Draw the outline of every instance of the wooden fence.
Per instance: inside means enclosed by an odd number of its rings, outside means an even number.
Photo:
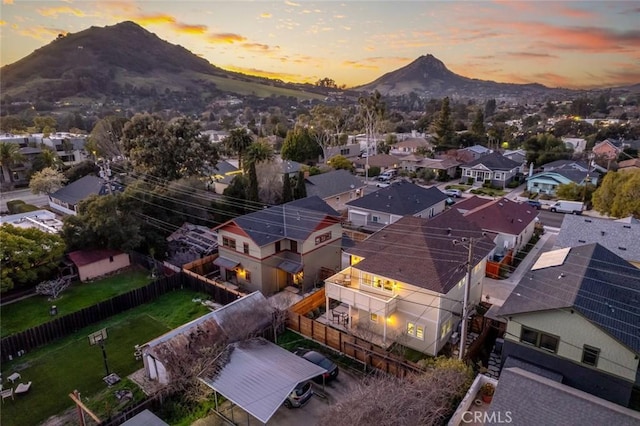
[[[423,372],[420,367],[407,361],[403,357],[389,353],[385,350],[367,341],[316,321],[296,312],[290,310],[288,314],[287,327],[292,330],[304,336],[331,348],[361,362],[367,367],[372,367],[401,378],[411,374]]]
[[[300,314],[305,314],[319,308],[324,306],[326,302],[325,292],[325,288],[321,288],[321,289],[303,299],[289,308],[289,312],[290,311]]]
[[[500,275],[500,271],[503,265],[511,265],[513,260],[513,250],[509,250],[506,255],[502,258],[500,262],[487,261],[486,268],[486,276],[495,279],[501,279]]]
[[[21,332],[0,339],[0,356],[3,362],[10,360],[22,353],[27,352],[69,335],[83,328],[99,322],[125,311],[155,300],[168,292],[184,288],[203,293],[212,297],[218,303],[225,305],[244,295],[243,293],[229,289],[203,277],[188,271],[160,278],[144,287],[138,288],[73,313],[58,317],[48,322]]]

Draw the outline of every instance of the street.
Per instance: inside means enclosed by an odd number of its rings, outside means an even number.
[[[7,206],[7,201],[18,200],[23,200],[25,203],[34,205],[39,207],[48,206],[48,196],[45,194],[32,194],[29,189],[19,189],[21,190],[9,191],[0,193],[0,213],[4,214],[8,213]]]
[[[554,228],[560,228],[565,214],[561,213],[552,212],[545,210],[540,209],[539,212],[539,217],[540,221],[544,226]]]

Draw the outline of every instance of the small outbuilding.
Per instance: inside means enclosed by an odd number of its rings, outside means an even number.
[[[96,250],[81,250],[72,252],[68,254],[69,259],[71,260],[77,269],[79,278],[82,282],[103,276],[108,274],[130,266],[130,259],[128,254],[120,251],[107,249],[100,249]]]

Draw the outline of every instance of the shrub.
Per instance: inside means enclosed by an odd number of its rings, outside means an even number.
[[[511,188],[512,189],[518,187],[520,185],[519,181],[515,180],[513,180],[507,184],[507,188]]]
[[[16,214],[29,212],[33,211],[40,210],[40,208],[36,206],[30,204],[26,204],[23,200],[13,200],[7,202],[7,207],[8,211],[12,214]]]
[[[554,198],[548,194],[540,194],[539,197],[540,200],[550,200]]]
[[[488,383],[483,384],[481,388],[481,393],[484,395],[489,396],[493,396],[495,391],[495,388],[493,384],[486,382]]]
[[[473,185],[474,181],[475,180],[471,177],[468,177],[467,180],[467,185]]]

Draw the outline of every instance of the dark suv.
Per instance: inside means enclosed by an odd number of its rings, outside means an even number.
[[[322,384],[324,379],[324,383],[330,382],[338,376],[339,370],[338,366],[325,356],[318,352],[302,348],[298,348],[294,353],[315,364],[327,370],[327,372],[312,379],[314,382]]]
[[[539,210],[542,206],[541,202],[537,200],[527,200],[527,204],[528,204],[533,207],[534,207]]]
[[[284,403],[287,408],[298,408],[304,406],[309,400],[312,396],[314,392],[313,393],[312,385],[309,381],[305,381],[298,384],[294,390],[290,393]]]

